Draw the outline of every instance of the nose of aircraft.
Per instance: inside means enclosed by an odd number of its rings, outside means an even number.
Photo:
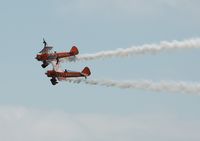
[[[40,60],[40,56],[38,55],[34,58],[39,61]]]
[[[50,77],[50,74],[48,72],[48,71],[44,74],[48,76],[46,77]]]

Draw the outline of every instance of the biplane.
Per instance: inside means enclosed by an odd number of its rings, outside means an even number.
[[[66,80],[67,78],[78,77],[83,77],[87,78],[91,73],[89,68],[87,67],[86,67],[80,72],[70,71],[66,70],[64,71],[48,70],[45,74],[48,76],[46,77],[51,77],[50,82],[51,80],[52,85],[56,85],[58,82],[59,81]]]
[[[76,55],[79,54],[78,48],[75,46],[73,46],[69,52],[58,52],[58,54],[55,50],[53,53],[52,48],[53,48],[52,46],[48,46],[46,41],[43,39],[44,48],[39,52],[35,58],[36,59],[39,61],[41,61],[44,63],[41,66],[44,68],[46,68],[51,62],[56,60],[58,65],[59,61],[59,59],[62,58],[71,57]]]

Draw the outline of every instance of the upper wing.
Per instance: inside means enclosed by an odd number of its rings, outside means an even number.
[[[51,50],[52,50],[53,47],[49,46],[45,47],[38,53],[43,53],[41,54],[47,53]]]

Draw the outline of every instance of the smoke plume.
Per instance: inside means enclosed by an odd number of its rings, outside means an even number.
[[[86,84],[92,85],[96,85],[110,87],[115,87],[125,89],[137,89],[148,90],[158,92],[170,92],[179,93],[196,94],[200,94],[200,83],[193,83],[181,82],[167,81],[155,82],[147,80],[139,81],[124,81],[106,80],[96,80],[74,79],[66,79],[66,81],[73,83],[79,83],[83,82]]]
[[[67,61],[83,61],[99,59],[115,57],[125,57],[137,55],[148,54],[154,54],[166,51],[168,51],[176,49],[185,49],[196,48],[200,48],[200,38],[195,38],[197,39],[192,39],[181,41],[177,41],[175,40],[171,42],[164,41],[158,44],[146,44],[139,46],[135,46],[128,48],[122,49],[122,48],[114,50],[107,51],[103,51],[92,54],[87,54],[69,58],[66,58]]]

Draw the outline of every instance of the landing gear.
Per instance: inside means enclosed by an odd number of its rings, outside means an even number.
[[[57,78],[52,78],[51,80],[50,78],[51,83],[53,84],[51,85],[56,85],[58,83],[56,79]]]
[[[41,64],[42,68],[45,68],[50,64],[45,61],[44,60],[42,66]]]

